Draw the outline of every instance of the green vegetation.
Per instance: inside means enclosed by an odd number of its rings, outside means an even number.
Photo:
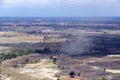
[[[52,52],[54,51],[50,50],[50,48],[44,48],[43,50],[41,49],[37,49],[34,51],[28,50],[14,51],[13,51],[6,53],[2,52],[4,53],[0,53],[0,61],[5,61],[3,60],[9,59],[16,58],[20,56],[28,55],[32,53],[43,53]]]
[[[73,71],[72,70],[69,74],[71,78],[74,78],[75,76],[75,72]]]
[[[36,48],[35,53],[43,53],[52,52],[54,51],[50,50],[50,48],[44,48],[43,50],[41,49],[37,49]]]
[[[107,79],[103,77],[104,78],[93,79],[94,80],[107,80]]]
[[[53,58],[52,60],[54,64],[56,64],[57,58]]]
[[[25,50],[21,51],[14,51],[7,53],[0,53],[0,61],[5,61],[3,60],[15,58],[21,56],[28,55],[32,53],[32,51],[30,50]]]

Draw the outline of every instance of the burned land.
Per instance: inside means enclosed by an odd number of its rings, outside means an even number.
[[[0,79],[5,80],[120,80],[120,19],[118,18],[21,18],[17,18],[13,17],[15,18],[0,18],[0,62],[1,66],[0,71]]]

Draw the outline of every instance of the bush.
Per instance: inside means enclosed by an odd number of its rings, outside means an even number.
[[[95,80],[108,80],[105,78],[99,78],[97,79],[92,79]]]
[[[69,74],[71,78],[74,78],[75,74],[74,70],[73,72],[72,70]]]
[[[22,51],[13,51],[9,53],[1,53],[0,57],[0,61],[2,61],[8,59],[16,58],[20,56],[28,55],[33,51],[28,50],[24,50]]]

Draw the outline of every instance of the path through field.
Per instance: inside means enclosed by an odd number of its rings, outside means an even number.
[[[41,59],[39,63],[28,64],[23,68],[16,70],[17,72],[29,75],[30,76],[37,78],[40,80],[55,80],[58,78],[54,76],[60,72],[61,71],[57,68],[53,68],[58,66],[54,64],[53,63],[53,62],[47,59],[42,59],[42,61]]]

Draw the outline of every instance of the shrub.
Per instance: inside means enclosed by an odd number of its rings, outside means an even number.
[[[103,78],[92,79],[95,80],[107,80],[107,79],[103,77]]]

